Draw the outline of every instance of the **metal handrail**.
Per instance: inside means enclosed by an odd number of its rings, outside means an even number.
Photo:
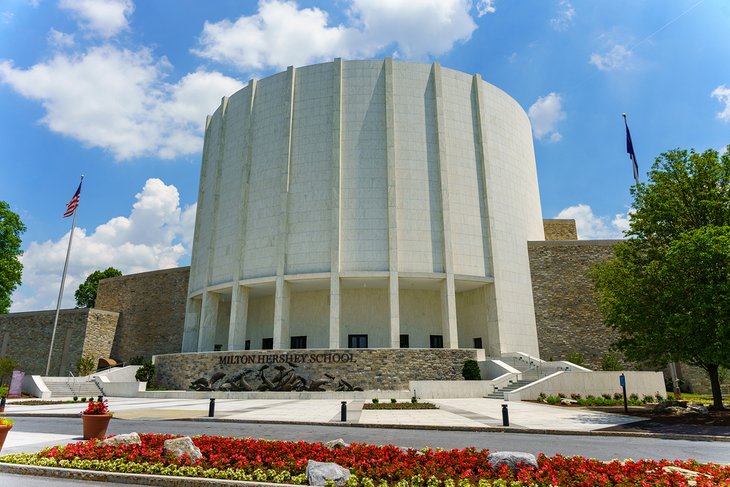
[[[75,375],[74,375],[72,371],[68,371],[69,377],[69,379],[68,377],[66,383],[68,387],[74,395],[78,395],[77,383],[77,379]]]

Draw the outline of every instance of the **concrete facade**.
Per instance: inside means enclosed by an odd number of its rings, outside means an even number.
[[[544,238],[530,124],[524,110],[508,95],[475,76],[431,65],[391,61],[337,61],[297,68],[253,82],[229,98],[207,120],[182,352],[300,347],[348,348],[365,335],[367,348],[399,348],[405,339],[409,347],[482,348],[495,357],[512,350],[538,355],[527,242]]]
[[[50,375],[68,376],[70,371],[77,373],[76,362],[83,356],[90,356],[96,361],[100,358],[110,357],[117,325],[118,313],[85,308],[61,310],[55,336],[51,362]],[[55,311],[46,311],[15,313],[0,316],[0,356],[9,357],[18,363],[19,368],[28,375],[35,374],[45,375],[55,315]]]

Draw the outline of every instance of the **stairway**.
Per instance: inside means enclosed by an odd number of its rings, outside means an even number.
[[[84,378],[76,378],[75,380],[64,377],[43,377],[43,381],[51,393],[51,397],[54,399],[65,397],[72,397],[76,396],[80,398],[83,397],[91,398],[103,394],[103,391],[97,386],[95,381]]]
[[[510,382],[507,386],[497,389],[485,397],[492,399],[504,399],[504,393],[513,391],[533,382],[536,379],[523,379],[515,382]]]

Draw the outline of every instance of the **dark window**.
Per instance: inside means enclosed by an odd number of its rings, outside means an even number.
[[[290,339],[291,346],[289,347],[292,349],[306,349],[307,347],[307,337],[305,336],[292,336]]]
[[[250,350],[251,348],[251,340],[245,340],[245,350]]]
[[[273,349],[273,338],[263,338],[262,341],[262,349],[265,350],[269,350]]]
[[[401,334],[400,337],[400,348],[409,348],[409,335],[407,334]]]
[[[441,335],[430,335],[430,348],[443,348],[443,336]]]
[[[348,336],[348,348],[368,348],[368,334],[352,334]]]
[[[222,344],[215,344],[214,347],[214,351],[221,351],[222,349]]]
[[[473,338],[474,348],[479,349],[483,348],[482,339],[481,337]]]

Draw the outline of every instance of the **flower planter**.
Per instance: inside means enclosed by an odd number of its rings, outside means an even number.
[[[9,430],[12,428],[12,424],[0,424],[0,450],[1,450]]]
[[[83,430],[83,438],[86,440],[93,438],[103,438],[106,434],[107,428],[112,415],[108,413],[106,414],[82,414]]]

